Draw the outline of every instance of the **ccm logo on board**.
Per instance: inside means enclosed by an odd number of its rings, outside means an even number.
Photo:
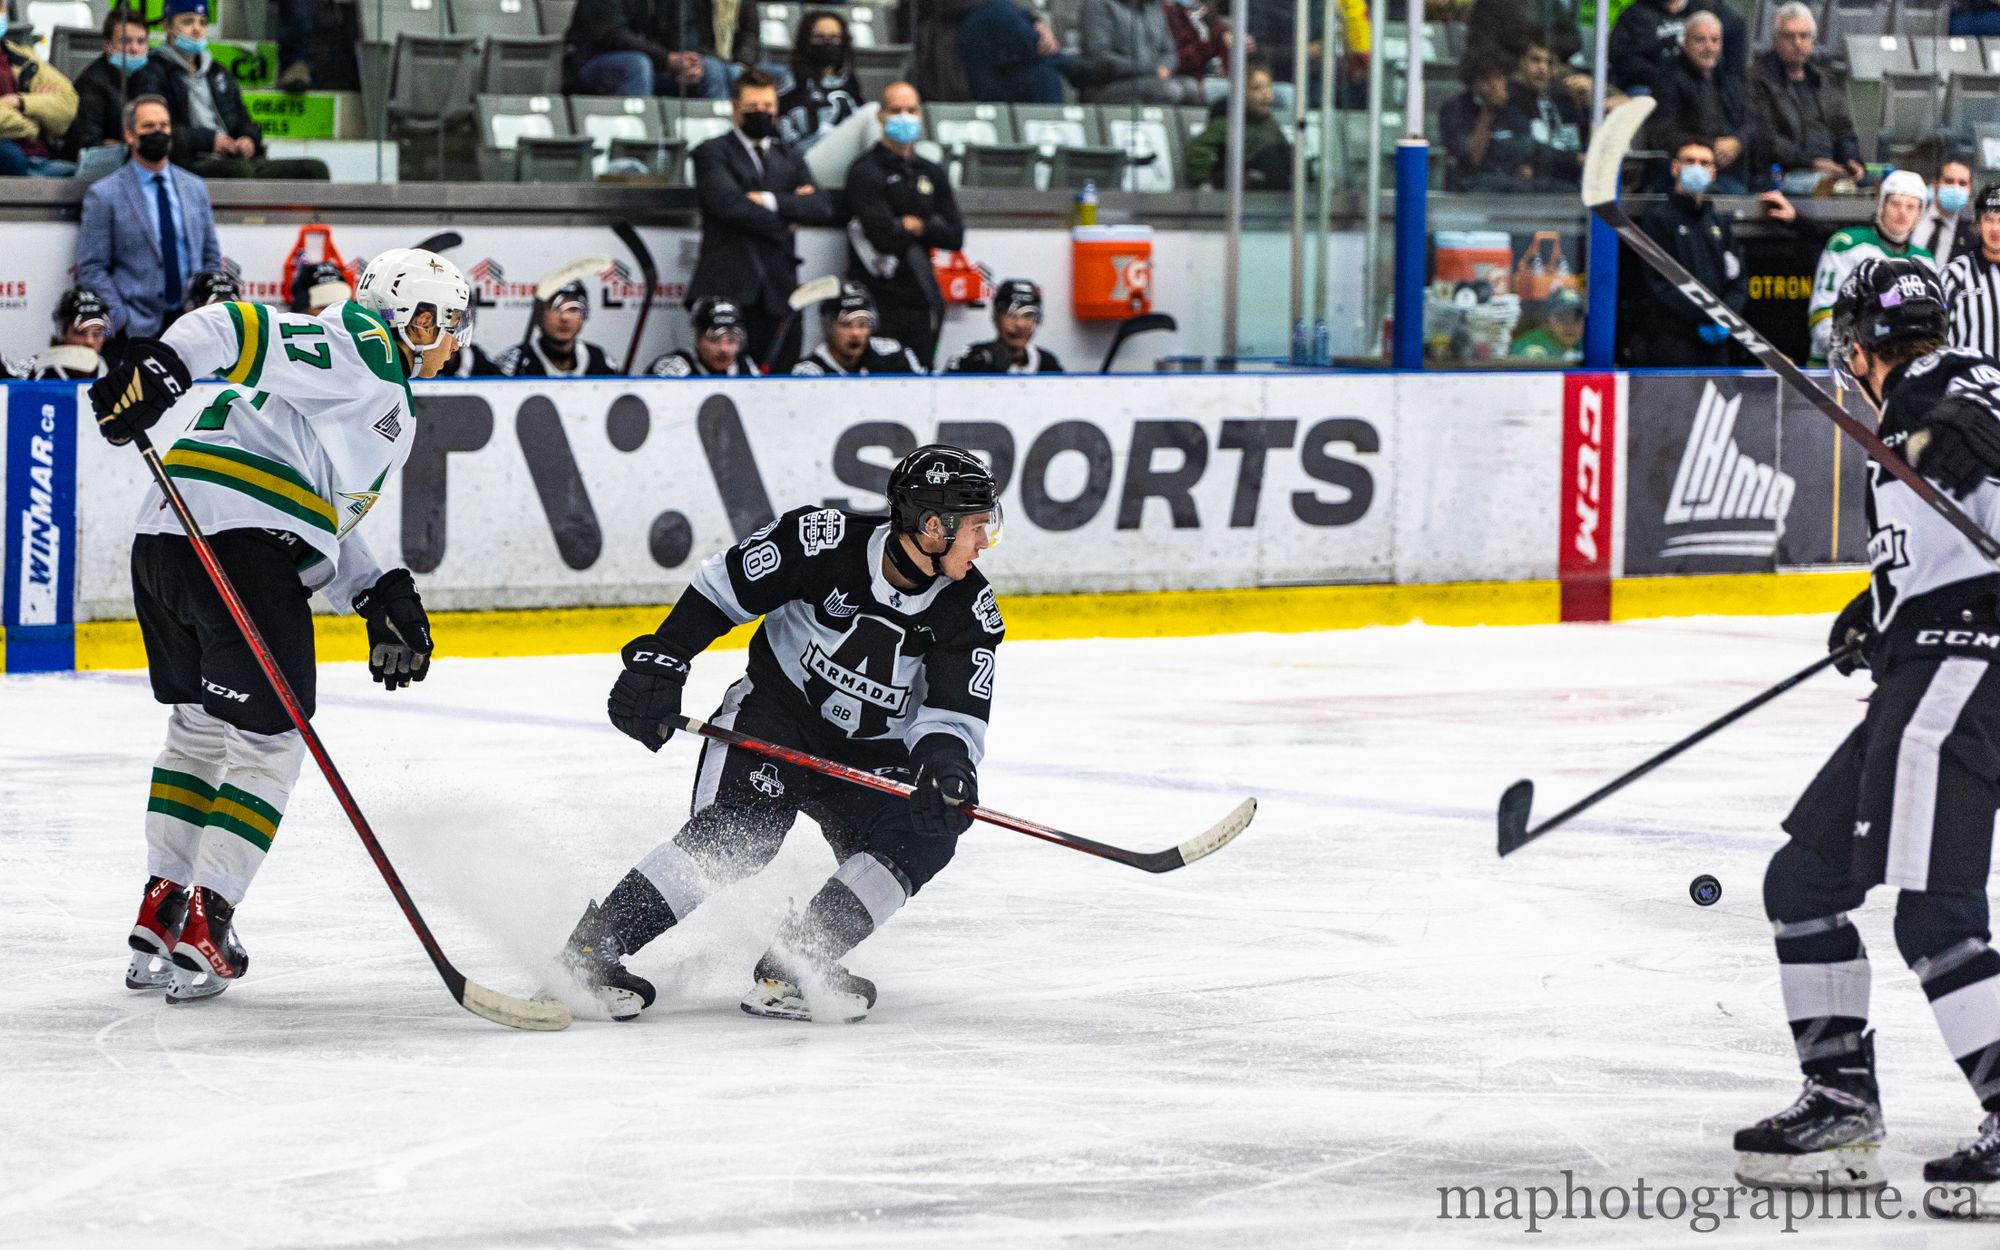
[[[1614,470],[1616,455],[1616,378],[1608,374],[1568,374],[1564,380],[1558,573],[1562,587],[1562,620],[1609,620]]]

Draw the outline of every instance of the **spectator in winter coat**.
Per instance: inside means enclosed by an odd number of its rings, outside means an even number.
[[[1722,46],[1722,24],[1711,12],[1691,12],[1684,25],[1681,56],[1666,66],[1655,82],[1654,93],[1659,105],[1648,124],[1651,145],[1666,151],[1678,151],[1686,143],[1701,143],[1710,149],[1716,165],[1714,194],[1746,194],[1755,155],[1741,84],[1726,79],[1717,72]]]
[[[30,46],[0,38],[0,174],[62,177],[74,173],[74,165],[57,158],[77,110],[77,93],[68,79],[35,54]]]
[[[126,103],[137,94],[138,78],[148,63],[147,30],[142,16],[134,9],[120,8],[109,12],[103,27],[103,54],[84,68],[74,82],[78,98],[77,114],[69,132],[67,152],[73,157],[88,148],[120,145],[123,141],[122,112]]]
[[[1814,63],[1816,23],[1811,7],[1796,0],[1779,6],[1773,20],[1772,50],[1758,57],[1748,77],[1748,100],[1753,123],[1767,147],[1770,160],[1788,172],[1814,170],[1833,177],[1860,180],[1865,176],[1859,139],[1841,85]]]
[[[1687,0],[1636,0],[1617,20],[1609,36],[1607,77],[1610,85],[1630,95],[1652,94],[1656,83],[1670,64],[1678,58],[1688,5]]]
[[[680,96],[689,98],[724,99],[728,94],[730,77],[726,64],[683,45],[681,0],[581,0],[573,13],[565,37],[565,78],[572,93],[617,96]]]
[[[1270,69],[1256,64],[1249,69],[1245,106],[1245,186],[1252,190],[1286,190],[1291,186],[1291,150],[1282,126],[1274,117],[1274,89]],[[1228,124],[1226,99],[1211,107],[1209,121],[1199,135],[1189,143],[1186,154],[1188,180],[1191,186],[1226,186]]]
[[[851,39],[845,17],[831,10],[808,10],[801,19],[794,42],[790,66],[793,86],[779,98],[779,125],[781,137],[802,152],[857,111],[863,99],[862,88],[853,70]]]
[[[1503,52],[1490,50],[1480,58],[1461,63],[1461,75],[1467,89],[1448,99],[1439,111],[1439,125],[1447,155],[1445,180],[1446,190],[1493,193],[1532,192],[1535,188],[1535,147],[1532,116],[1517,108],[1509,80],[1513,65]]]
[[[1083,0],[1081,15],[1081,54],[1100,81],[1083,91],[1085,100],[1095,103],[1120,103],[1131,102],[1174,105],[1200,102],[1199,85],[1175,75],[1177,56],[1158,0]]]
[[[1049,104],[1064,102],[1064,69],[1068,63],[1047,23],[1010,0],[986,0],[968,12],[958,26],[953,40],[965,75],[968,95],[974,101]]]
[[[235,77],[208,52],[208,0],[166,0],[164,11],[167,42],[154,50],[134,89],[135,94],[158,94],[166,99],[172,119],[175,163],[204,178],[236,178],[326,180],[330,177],[324,162],[311,159],[272,160],[265,157],[261,128],[251,119]]]

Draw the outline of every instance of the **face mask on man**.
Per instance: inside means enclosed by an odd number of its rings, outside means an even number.
[[[776,119],[774,114],[758,111],[744,113],[741,128],[744,134],[753,141],[759,141],[771,138],[776,134]]]
[[[144,67],[148,59],[145,53],[130,54],[120,53],[108,53],[107,58],[112,67],[128,74],[137,72]]]
[[[1682,192],[1691,196],[1698,196],[1707,191],[1713,182],[1713,173],[1701,165],[1690,164],[1682,167],[1678,175],[1678,184]]]
[[[811,64],[821,68],[831,68],[843,63],[843,44],[837,39],[832,40],[812,39],[808,45],[808,54]]]
[[[140,158],[150,163],[155,163],[163,159],[169,154],[171,143],[170,131],[153,131],[138,135],[137,152]]]
[[[193,38],[181,35],[175,35],[172,40],[174,47],[181,52],[190,57],[198,56],[208,47],[208,40],[204,38]]]
[[[889,141],[901,145],[913,144],[922,137],[923,129],[920,117],[910,114],[897,114],[884,121],[884,132]]]
[[[1964,187],[1955,185],[1941,185],[1937,190],[1937,201],[1940,208],[1947,214],[1956,214],[1964,208],[1969,200],[1969,189]]]

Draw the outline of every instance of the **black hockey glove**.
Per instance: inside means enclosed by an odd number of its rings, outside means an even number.
[[[915,788],[909,799],[912,824],[918,834],[933,837],[954,837],[964,833],[973,821],[964,808],[977,803],[977,776],[963,741],[949,734],[931,734],[919,740],[911,752]]]
[[[1928,414],[1922,427],[1912,433],[1904,447],[1909,464],[1958,499],[1963,499],[1989,477],[2000,475],[2000,415],[1983,403],[1962,396],[1943,399]]]
[[[1861,644],[1861,649],[1835,663],[1835,670],[1843,676],[1848,675],[1866,663],[1866,648],[1872,637],[1872,597],[1869,591],[1864,590],[1835,617],[1828,639],[1828,653],[1838,652],[1843,648],[1856,643]]]
[[[91,385],[88,395],[103,436],[114,446],[126,445],[139,433],[151,428],[189,389],[192,377],[174,349],[157,340],[133,339],[126,346],[123,362]]]
[[[369,664],[372,678],[392,691],[425,678],[433,646],[429,621],[409,570],[400,567],[383,574],[372,588],[353,598],[353,609],[366,620],[370,652]]]
[[[671,720],[680,715],[683,691],[689,668],[687,662],[663,650],[665,643],[656,633],[633,638],[620,652],[625,667],[612,687],[607,703],[608,716],[615,727],[656,753],[676,730]]]

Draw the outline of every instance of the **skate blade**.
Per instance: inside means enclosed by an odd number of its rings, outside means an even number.
[[[814,996],[822,1010],[816,1015],[810,1002],[796,993],[773,982],[760,982],[759,987],[741,1001],[740,1009],[751,1016],[805,1022],[856,1023],[865,1019],[869,1010],[866,1000],[859,995],[835,993]]]
[[[643,997],[633,992],[612,987],[580,987],[582,992],[602,1007],[612,1021],[621,1022],[636,1018],[644,1010],[645,1004]],[[559,995],[547,989],[543,989],[531,996],[530,1002],[546,1004],[563,1004],[565,1000]]]
[[[1740,1153],[1734,1176],[1746,1186],[1781,1189],[1832,1190],[1876,1190],[1888,1184],[1879,1156],[1879,1142],[1795,1155]]]
[[[1924,1211],[1933,1218],[1955,1220],[2000,1220],[2000,1182],[1928,1182],[1924,1198]]]
[[[169,986],[173,978],[173,966],[159,955],[134,950],[125,978],[125,984],[128,989],[139,991],[149,991],[163,989]]]
[[[190,969],[176,965],[166,999],[169,1004],[177,1005],[198,1001],[218,995],[228,988],[230,981],[213,976],[207,972]]]

